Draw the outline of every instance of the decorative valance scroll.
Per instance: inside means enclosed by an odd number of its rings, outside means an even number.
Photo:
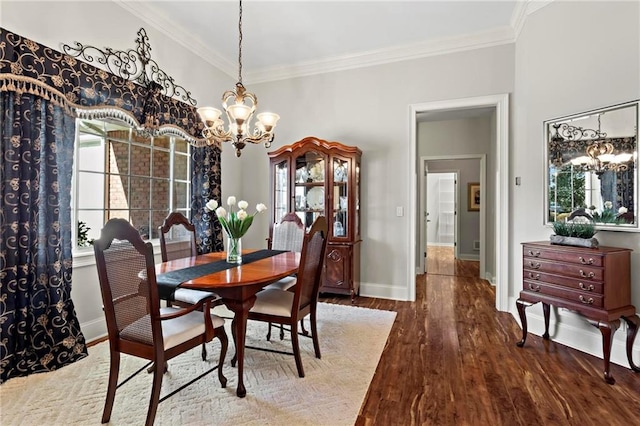
[[[65,54],[0,28],[0,91],[36,94],[64,108],[69,113],[81,118],[117,118],[142,131],[148,130],[145,126],[145,104],[148,109],[151,101],[156,113],[156,135],[175,135],[185,139],[195,146],[203,146],[207,143],[201,136],[203,126],[196,112],[195,101],[185,89],[177,85],[148,58],[148,39],[143,28],[138,33],[138,49],[124,52],[115,51],[109,48],[104,51],[91,47],[87,48],[78,43],[73,47],[65,45]],[[101,60],[98,51],[105,55],[116,55],[109,60],[119,62],[125,71],[117,75],[76,59],[73,54],[90,62],[94,60],[107,66],[105,60]],[[136,53],[144,57],[150,65],[153,80],[133,69]],[[170,97],[172,95],[180,96],[182,100]],[[165,94],[156,92],[163,89]]]

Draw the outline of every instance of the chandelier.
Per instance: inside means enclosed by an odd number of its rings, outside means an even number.
[[[239,30],[238,79],[234,90],[225,91],[222,96],[222,105],[229,122],[228,130],[224,130],[224,121],[221,117],[222,113],[219,109],[211,107],[203,107],[196,109],[204,124],[203,136],[207,139],[208,143],[220,145],[224,142],[230,142],[236,150],[236,156],[240,158],[242,149],[249,143],[255,144],[264,143],[265,148],[269,148],[275,136],[273,131],[280,116],[274,113],[263,112],[257,115],[257,121],[253,133],[249,133],[252,118],[257,106],[257,98],[254,94],[247,92],[242,83],[242,0],[239,0],[239,20],[238,26]]]
[[[586,155],[571,159],[571,164],[583,171],[595,172],[598,176],[609,170],[615,172],[628,170],[628,164],[633,158],[633,154],[623,152],[618,154],[614,154],[615,148],[613,144],[606,141],[607,134],[601,131],[601,114],[598,114],[598,129],[594,130],[565,124],[554,124],[555,133],[551,138],[551,142],[558,142],[566,140],[579,140],[585,138],[595,139],[586,148]]]

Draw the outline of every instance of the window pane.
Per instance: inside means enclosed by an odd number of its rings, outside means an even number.
[[[127,210],[106,210],[105,213],[105,222],[111,219],[116,218],[121,218],[130,221],[129,215],[129,211]]]
[[[172,208],[173,210],[178,209],[186,209],[190,205],[189,200],[189,193],[187,184],[182,182],[174,182],[174,195]]]
[[[141,211],[131,211],[131,222],[133,226],[137,229],[143,239],[150,239],[150,221],[149,223],[150,215],[150,211],[146,210]]]
[[[109,194],[108,202],[106,207],[112,209],[125,209],[129,208],[128,193],[129,190],[128,185],[129,180],[126,176],[114,175],[110,175],[108,180],[109,184]],[[84,195],[84,191],[80,197],[81,199]]]
[[[174,179],[183,180],[188,180],[189,156],[184,155],[176,154],[174,158]]]
[[[129,170],[129,144],[127,143],[116,141],[110,139],[108,140],[109,156],[109,160],[108,169],[110,173],[123,174],[128,174]]]
[[[147,178],[131,177],[131,192],[129,196],[129,203],[131,209],[150,209],[150,200],[151,188],[150,186],[151,180]]]
[[[151,192],[152,200],[152,209],[167,209],[169,205],[169,180],[152,179],[152,188]]]
[[[151,140],[150,138],[145,136],[139,135],[135,132],[133,132],[131,140],[139,144],[147,145],[151,145]]]
[[[150,158],[151,152],[149,148],[135,145],[132,145],[131,175],[146,176],[150,176],[150,169],[151,163]]]
[[[79,227],[76,236],[79,247],[86,247],[90,246],[90,241],[100,238],[100,232],[104,224],[104,210],[98,210],[89,211],[85,210],[78,210],[77,218]],[[83,228],[86,233],[84,240],[80,238],[80,222],[83,222]]]
[[[161,136],[163,137],[155,137],[154,140],[154,146],[169,149],[170,147],[170,137],[166,136]]]
[[[78,172],[78,192],[79,196],[77,202],[77,208],[97,208],[101,209],[104,208],[104,187],[105,189],[104,181],[105,175],[96,173],[82,172]]]
[[[188,142],[183,139],[176,138],[175,141],[175,151],[178,152],[188,153]]]
[[[104,152],[102,144],[102,137],[85,134],[80,134],[79,139],[77,165],[78,170],[83,170],[103,172],[105,167]]]
[[[165,208],[164,210],[158,210],[152,211],[152,223],[151,234],[150,238],[154,239],[159,237],[159,233],[158,229],[162,224],[169,213]]]
[[[156,149],[153,150],[153,177],[159,177],[170,178],[170,154],[168,151],[164,151]]]

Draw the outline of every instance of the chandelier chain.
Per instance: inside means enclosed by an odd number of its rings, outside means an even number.
[[[239,3],[239,19],[238,23],[239,35],[239,47],[238,52],[239,52],[238,56],[239,70],[238,81],[241,85],[242,83],[242,40],[243,36],[242,31],[242,0],[240,0]]]

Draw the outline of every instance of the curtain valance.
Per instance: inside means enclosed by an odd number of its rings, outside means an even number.
[[[40,44],[0,27],[0,91],[35,94],[65,109],[69,114],[82,118],[101,118],[112,117],[121,119],[136,129],[143,129],[144,120],[143,113],[147,98],[155,96],[159,122],[158,135],[172,134],[183,138],[197,146],[204,146],[207,142],[201,137],[202,125],[194,106],[162,94],[155,94],[148,88],[79,60],[74,57]]]

